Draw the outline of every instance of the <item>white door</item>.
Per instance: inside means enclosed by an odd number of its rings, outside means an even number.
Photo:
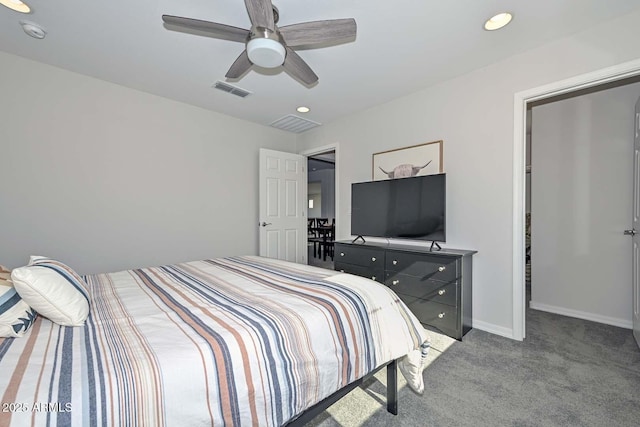
[[[640,238],[637,231],[640,231],[640,99],[638,99],[635,108],[634,170],[634,174],[633,183],[634,187],[633,198],[633,228],[631,231],[633,242],[633,265],[632,269],[633,295],[633,334],[638,345],[640,348]]]
[[[261,256],[306,264],[307,253],[306,240],[306,208],[307,186],[306,157],[300,155],[264,149],[260,149],[259,182],[259,252]]]

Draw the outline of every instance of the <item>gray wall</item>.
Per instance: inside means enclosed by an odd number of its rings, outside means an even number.
[[[307,204],[307,217],[312,218],[321,217],[322,215],[321,211],[322,203],[322,190],[320,182],[308,182],[308,199],[314,202],[313,208],[308,208]]]
[[[335,218],[335,169],[322,169],[324,170],[310,171],[308,174],[308,183],[319,183],[320,187],[321,201],[321,206],[319,214],[313,216],[328,218]],[[318,213],[315,209],[313,213]]]
[[[514,97],[516,93],[631,60],[640,58],[640,44],[636,43],[640,35],[640,11],[628,15],[475,71],[304,133],[299,139],[299,152],[340,142],[340,153],[337,224],[338,239],[350,236],[350,183],[368,180],[371,175],[371,153],[438,140],[444,140],[444,170],[447,174],[447,246],[479,250],[474,259],[473,321],[474,327],[506,336],[513,336],[513,233],[523,231],[513,229]]]
[[[532,290],[531,307],[547,311],[630,328],[632,323],[631,238],[623,235],[623,230],[631,227],[632,221],[634,106],[640,95],[640,82],[534,107],[532,122],[532,243]]]
[[[235,254],[256,254],[258,249],[258,151],[260,147],[295,152],[295,135],[126,88],[0,52],[0,66],[3,76],[20,77],[0,79],[0,146],[3,160],[0,172],[0,263],[12,267],[25,264],[32,253],[59,258],[82,273],[101,272]]]

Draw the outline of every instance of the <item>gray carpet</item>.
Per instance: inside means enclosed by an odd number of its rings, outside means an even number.
[[[606,426],[640,426],[640,352],[629,330],[528,309],[527,318],[527,339],[522,343],[473,329],[459,342],[431,331],[434,344],[424,374],[426,389],[422,397],[409,390],[400,374],[399,415],[394,416],[386,412],[385,369],[369,381],[364,388],[357,388],[311,422],[312,426]]]

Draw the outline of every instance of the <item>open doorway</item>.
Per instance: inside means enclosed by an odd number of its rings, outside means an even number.
[[[536,299],[536,263],[542,260],[536,258],[536,219],[543,220],[540,214],[536,212],[536,194],[531,195],[531,189],[536,189],[536,177],[546,177],[555,170],[536,163],[536,154],[531,155],[530,146],[535,154],[536,146],[536,121],[529,111],[538,107],[578,97],[590,93],[597,93],[639,81],[635,78],[640,74],[640,61],[635,61],[592,73],[567,80],[515,94],[514,113],[515,142],[514,149],[514,283],[514,307],[513,338],[522,340],[525,335],[525,319],[529,298]],[[584,168],[586,158],[591,166],[601,166],[604,159],[598,157],[597,153],[589,149],[584,150],[574,149],[574,153],[583,154],[582,159],[574,160]],[[592,121],[587,112],[594,108],[594,104],[580,107],[573,118],[585,122],[585,128],[590,132],[594,130]],[[565,182],[578,180],[578,175],[592,177],[598,172],[579,169],[584,173],[568,173]],[[587,224],[582,216],[581,223],[568,221],[560,228],[563,232]],[[572,240],[573,247],[586,247],[584,234],[577,234],[581,237]],[[531,246],[527,245],[526,221],[529,211],[531,227]],[[581,201],[588,201],[590,196],[579,192],[572,197],[584,196]],[[533,289],[533,297],[526,291],[529,278]],[[574,206],[572,211],[592,213],[591,209],[580,209]],[[560,173],[568,165],[566,158],[560,164]],[[563,314],[581,318],[575,310]],[[531,264],[531,275],[527,274],[527,259]],[[543,192],[537,191],[537,197],[546,197]],[[584,296],[594,295],[590,292],[580,292]],[[608,318],[601,323],[614,324]],[[593,179],[589,178],[586,182],[593,186]],[[631,157],[631,150],[626,151],[627,158]],[[632,131],[633,122],[626,129]],[[618,149],[609,145],[608,150]],[[593,246],[598,247],[598,242],[592,242]],[[527,250],[530,246],[531,251],[527,257]],[[577,293],[573,293],[569,298],[574,298]],[[560,206],[557,202],[552,206]],[[555,249],[550,253],[558,253]],[[621,122],[619,126],[626,127]]]
[[[623,234],[632,224],[633,156],[635,114],[634,107],[640,95],[640,84],[635,77],[564,94],[529,104],[527,119],[527,201],[526,226],[530,224],[525,275],[529,308],[581,319],[631,329],[632,310],[629,303],[632,293],[631,238]]]
[[[307,157],[308,167],[307,171],[308,179],[308,204],[307,208],[308,230],[308,264],[333,270],[334,245],[336,234],[336,152],[334,148],[330,150],[312,154]]]

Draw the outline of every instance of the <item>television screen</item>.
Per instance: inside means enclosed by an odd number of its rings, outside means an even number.
[[[352,199],[351,234],[361,236],[416,239],[440,242],[446,242],[446,174],[437,174],[414,177],[357,183],[352,184]]]

